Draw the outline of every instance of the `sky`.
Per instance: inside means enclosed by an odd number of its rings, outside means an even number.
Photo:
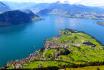
[[[30,2],[43,3],[52,3],[58,1],[60,1],[62,3],[67,2],[65,3],[76,4],[80,4],[90,6],[104,6],[104,0],[5,0],[6,1],[19,2]],[[0,0],[0,1],[4,1],[4,0]]]

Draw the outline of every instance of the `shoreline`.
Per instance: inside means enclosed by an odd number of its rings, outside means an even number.
[[[70,18],[83,19],[96,20],[104,20],[104,17],[103,19],[101,18],[94,18],[82,17],[78,17],[72,16],[74,17],[63,15],[59,15],[55,14],[51,14],[49,15],[54,15],[63,17]]]
[[[16,24],[12,24],[8,23],[10,24],[6,23],[6,25],[1,25],[0,23],[0,27],[7,27],[18,26],[22,26],[23,25],[24,26],[34,22],[37,22],[43,20],[42,18],[37,18],[39,19],[35,19],[27,23],[22,23]]]
[[[76,31],[76,33],[83,33],[88,35],[92,38],[94,39],[103,46],[104,46],[104,44],[102,43],[97,39],[90,34],[85,32],[72,29],[68,29],[69,31],[73,30],[71,31]],[[64,29],[67,30],[67,29],[68,28]]]
[[[22,64],[23,66],[23,64],[36,60],[34,61],[38,60],[36,61],[40,60],[37,58],[40,54],[39,55],[40,52],[50,48],[51,49],[53,48],[51,47],[45,47],[50,45],[49,44],[49,43],[46,39],[46,41],[43,48],[41,48],[38,50],[32,53],[28,56],[25,58],[19,60],[17,59],[16,61],[12,61],[6,64],[8,65],[4,66],[5,69],[7,66],[7,69],[9,65],[17,66],[17,65],[21,67]],[[63,30],[67,30],[71,32],[78,33],[83,33],[88,35],[92,38],[96,40],[97,42],[103,46],[98,40],[95,39],[97,38],[95,38],[89,34],[88,34],[84,32],[78,31],[71,29],[65,29]],[[61,47],[55,47],[52,49],[56,49]],[[59,37],[55,37],[53,38],[57,38]],[[61,48],[65,48],[67,47],[63,47]],[[47,42],[48,42],[48,43],[47,44]],[[43,60],[44,62],[44,59]]]

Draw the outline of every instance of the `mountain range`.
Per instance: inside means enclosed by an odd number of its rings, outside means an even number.
[[[53,10],[56,9],[63,10],[68,12],[71,11],[69,12],[74,13],[78,12],[76,13],[81,12],[93,12],[100,13],[104,13],[104,9],[101,7],[95,7],[80,5],[70,4],[57,2],[53,3],[31,3],[33,2],[27,3],[28,2],[24,3],[26,2],[22,3],[18,3],[10,2],[4,2],[6,1],[2,2],[9,7],[14,10],[17,9],[29,9],[33,11],[35,13],[39,12],[40,11],[48,12]]]
[[[87,12],[92,13],[104,13],[104,9],[103,8],[95,7],[85,6],[81,5],[77,5],[65,4],[58,3],[54,3],[49,5],[48,4],[47,8],[44,9],[39,12],[41,14],[43,14],[51,12],[54,10],[58,10],[57,11],[59,14],[61,12],[62,14],[62,11],[75,14],[76,13],[83,13]],[[42,4],[41,6],[43,7],[43,6],[47,4]],[[61,10],[61,11],[60,12],[60,10]]]
[[[3,12],[3,14],[0,14],[1,17],[1,15],[5,15],[5,13],[6,11],[6,15],[7,13],[10,14],[5,16],[8,16],[8,18],[11,16],[15,17],[16,20],[17,17],[16,16],[12,16],[14,15],[12,14],[9,12],[15,13],[13,12],[17,12],[15,15],[20,15],[19,17],[21,17],[21,16],[21,12],[23,16],[24,13],[26,17],[27,15],[27,14],[20,11],[28,12],[26,11],[28,10],[30,12],[29,17],[34,15],[37,17],[37,15],[41,15],[52,14],[56,14],[61,15],[59,14],[64,15],[68,15],[68,17],[72,17],[83,18],[99,19],[97,18],[104,19],[104,8],[100,7],[95,7],[80,5],[70,4],[57,2],[55,3],[38,3],[40,4],[34,3],[20,3],[6,2],[0,2],[0,12]],[[14,11],[17,10],[19,11]],[[5,17],[4,19],[6,20]],[[36,15],[34,14],[38,14]],[[11,10],[13,11],[10,11]]]

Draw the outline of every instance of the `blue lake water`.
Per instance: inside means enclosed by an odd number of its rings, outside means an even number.
[[[45,40],[49,38],[51,38],[58,35],[60,30],[63,29],[67,28],[74,29],[76,30],[85,32],[91,35],[101,42],[102,43],[104,44],[104,27],[96,24],[97,20],[98,21],[100,20],[83,19],[71,18],[60,17],[62,16],[47,15],[49,16],[43,16],[44,20],[38,21],[39,22],[34,22],[24,26],[20,26],[4,27],[0,27],[0,66],[1,66],[12,60],[14,60],[24,58],[28,56],[28,55],[36,50],[40,49],[40,48],[44,47]]]

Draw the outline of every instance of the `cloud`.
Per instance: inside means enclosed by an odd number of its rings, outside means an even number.
[[[6,1],[13,2],[34,2],[39,3],[46,2],[50,3],[55,2],[60,0],[5,0],[5,2]],[[2,0],[0,0],[0,1],[4,1]]]
[[[72,4],[81,4],[91,6],[104,6],[104,0],[5,0],[6,1],[19,2],[30,2],[43,3],[50,3],[54,2],[59,1],[62,3],[66,2]],[[4,1],[4,0],[0,0],[0,1]]]
[[[104,0],[82,0],[78,3],[80,4],[93,6],[104,6]]]

